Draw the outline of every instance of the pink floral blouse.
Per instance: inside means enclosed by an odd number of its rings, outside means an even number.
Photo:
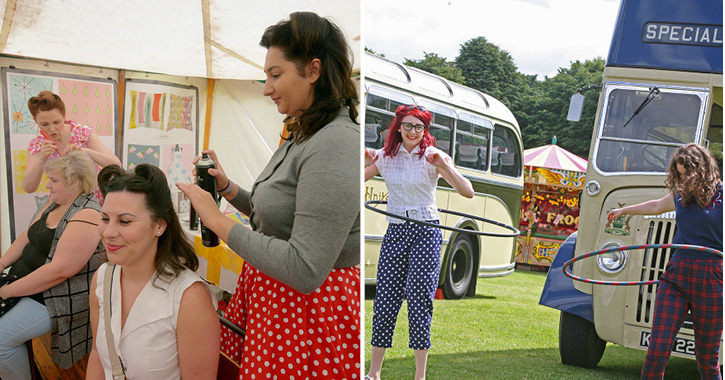
[[[84,148],[88,148],[88,142],[92,133],[92,128],[74,121],[66,120],[65,123],[71,125],[71,129],[70,144],[77,144]],[[42,134],[38,133],[38,135],[31,140],[28,146],[28,150],[31,155],[37,154],[39,152],[43,142],[47,140]],[[95,197],[102,201],[102,197],[98,188],[95,188]],[[48,158],[54,158],[59,157],[59,153],[55,152]],[[96,169],[96,173],[100,172],[101,168],[99,165],[94,162]]]

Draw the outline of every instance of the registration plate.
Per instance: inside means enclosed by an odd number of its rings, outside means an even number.
[[[690,339],[683,338],[677,337],[673,346],[673,352],[681,354],[695,356],[695,341]],[[640,337],[640,347],[649,347],[649,343],[651,335],[651,333],[647,331],[642,331]]]

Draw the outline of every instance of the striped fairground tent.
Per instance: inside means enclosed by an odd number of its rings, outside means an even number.
[[[586,172],[587,166],[587,160],[576,155],[558,146],[554,144],[528,149],[524,151],[524,165],[526,166],[566,170],[581,172]]]

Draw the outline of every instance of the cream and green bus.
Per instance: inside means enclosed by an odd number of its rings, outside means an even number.
[[[382,148],[397,107],[402,104],[415,104],[423,106],[434,115],[429,131],[436,139],[436,147],[451,155],[457,169],[472,182],[475,193],[474,199],[467,199],[459,195],[441,178],[436,193],[438,208],[455,211],[500,222],[510,226],[518,226],[521,197],[523,190],[522,138],[519,127],[512,113],[499,101],[485,94],[426,72],[367,53],[362,57],[365,70],[364,88],[366,97],[365,110],[365,147],[376,149]],[[455,299],[475,295],[477,277],[499,277],[514,273],[516,237],[496,237],[455,232],[443,230],[441,272],[439,286],[446,298]],[[365,284],[375,285],[379,253],[387,225],[384,215],[366,209],[364,216],[365,252],[364,266]],[[441,213],[441,224],[457,228],[496,233],[511,233],[506,229],[470,218]],[[365,183],[365,201],[386,201],[389,195],[382,177],[375,177]]]

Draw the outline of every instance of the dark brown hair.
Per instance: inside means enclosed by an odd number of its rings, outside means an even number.
[[[38,95],[29,99],[27,105],[29,110],[34,119],[39,111],[49,111],[54,109],[58,109],[61,113],[61,114],[65,116],[65,105],[63,101],[59,96],[54,93],[50,91],[41,91]]]
[[[167,227],[163,234],[159,236],[155,264],[156,271],[160,277],[174,278],[180,274],[185,267],[194,271],[198,268],[199,262],[193,247],[186,237],[172,204],[171,195],[165,174],[158,167],[148,164],[139,164],[133,172],[127,172],[116,165],[107,166],[98,174],[98,184],[104,199],[108,193],[125,191],[145,195],[145,207],[152,215],[154,221],[165,220]]]
[[[357,123],[358,92],[351,78],[352,64],[349,57],[352,53],[341,30],[332,22],[312,12],[296,12],[290,14],[290,18],[266,28],[259,44],[265,48],[276,47],[283,51],[285,59],[295,63],[300,75],[305,76],[305,68],[315,57],[321,61],[320,77],[315,84],[313,102],[296,121],[288,125],[289,139],[299,142],[309,137],[336,118],[342,106],[349,109],[349,116],[352,121]]]
[[[709,205],[717,190],[716,184],[720,182],[720,177],[719,168],[716,160],[708,150],[696,144],[688,144],[677,149],[674,154],[667,170],[667,177],[665,183],[670,191],[680,193],[683,203],[688,204],[695,200],[699,207],[703,208]],[[677,169],[677,164],[683,165],[686,174],[680,175]]]

